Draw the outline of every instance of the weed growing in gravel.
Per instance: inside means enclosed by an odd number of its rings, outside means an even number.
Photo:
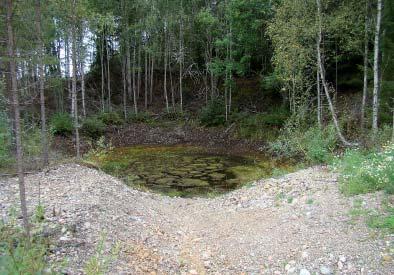
[[[90,258],[85,265],[84,270],[87,275],[102,275],[107,274],[111,263],[116,260],[119,253],[120,247],[118,243],[110,249],[107,254],[105,250],[104,244],[107,234],[103,233],[97,246],[95,255]]]
[[[312,198],[308,198],[310,199],[307,199],[306,204],[311,205],[312,205],[314,201]]]
[[[363,206],[363,202],[360,198],[353,201],[353,208],[348,212],[352,220],[351,222],[353,223],[360,218],[364,218],[366,221],[368,226],[372,228],[387,229],[390,233],[394,233],[394,207],[390,205],[389,201],[386,197],[382,202],[382,209],[379,210],[375,209],[368,209]]]
[[[1,220],[0,223],[0,274],[41,274],[45,272],[52,272],[46,260],[46,256],[48,248],[49,240],[42,236],[43,207],[41,206],[36,209],[36,214],[31,224],[32,237],[27,238],[23,229],[17,222],[15,213],[10,215],[10,219],[6,222]]]

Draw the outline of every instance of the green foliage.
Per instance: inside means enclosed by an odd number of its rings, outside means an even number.
[[[394,189],[394,143],[382,148],[382,151],[370,152],[364,152],[360,150],[347,150],[344,154],[342,158],[337,160],[334,167],[340,172],[340,176],[339,181],[340,181],[341,191],[348,195],[353,195],[381,190],[385,190],[389,193],[393,193]]]
[[[30,128],[26,129],[28,127],[24,126],[25,130],[23,131],[22,142],[25,157],[26,156],[36,156],[40,155],[42,151],[41,136],[41,129],[36,125],[31,125]]]
[[[120,113],[114,112],[104,112],[100,114],[99,114],[98,118],[106,125],[108,126],[115,125],[121,125],[123,122],[123,120],[119,114]]]
[[[278,111],[270,113],[264,114],[260,113],[255,115],[249,114],[237,115],[239,116],[238,123],[237,135],[242,138],[246,138],[256,140],[268,140],[272,138],[272,134],[275,134],[275,129],[282,127],[285,123],[288,117],[288,113],[283,109],[279,109]],[[233,114],[231,118],[233,121],[235,115]]]
[[[137,123],[151,123],[153,120],[152,115],[148,112],[139,112],[137,113],[129,113],[127,119],[128,122]]]
[[[173,121],[178,121],[187,119],[189,116],[189,115],[186,111],[182,111],[178,108],[176,108],[169,111],[170,112],[166,112],[160,117],[162,120]]]
[[[388,215],[374,215],[369,218],[367,222],[368,226],[373,227],[371,228],[387,229],[391,232],[394,232],[394,208],[391,208]]]
[[[26,238],[24,230],[18,225],[14,217],[11,217],[7,223],[0,221],[0,274],[42,274],[49,268],[45,256],[47,252],[48,240],[47,240],[40,236],[40,225],[37,223],[43,219],[35,219],[32,225],[32,229],[33,235],[30,239]],[[41,217],[41,210],[37,210],[36,213]]]
[[[203,107],[200,113],[199,120],[200,118],[200,123],[205,126],[217,126],[224,125],[226,121],[225,120],[225,107],[223,101],[219,99],[216,99],[209,101],[207,105]]]
[[[9,122],[5,113],[1,112],[0,115],[0,167],[2,167],[7,166],[11,161],[12,163],[12,157],[10,153],[11,139],[11,135],[10,131]]]
[[[68,113],[56,113],[51,117],[50,122],[50,132],[54,135],[67,136],[71,135],[74,129],[72,118]]]
[[[92,118],[87,118],[83,121],[81,129],[82,133],[86,136],[91,138],[96,139],[103,135],[105,131],[106,125],[100,120],[95,117],[90,117]]]
[[[107,256],[106,254],[104,244],[105,238],[105,234],[102,234],[101,238],[97,246],[95,255],[94,255],[89,259],[85,265],[84,270],[87,275],[103,275],[108,273],[109,265],[114,261],[115,261],[119,253],[120,248],[119,244],[117,244],[111,248]]]
[[[295,125],[290,123],[283,129],[281,134],[276,141],[269,143],[269,151],[278,157],[289,158],[301,158],[310,163],[327,163],[332,159],[337,143],[336,133],[334,127],[330,125],[322,129],[316,126],[311,127],[307,129],[304,129],[298,125]]]

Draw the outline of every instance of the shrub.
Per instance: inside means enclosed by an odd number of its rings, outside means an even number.
[[[45,256],[48,252],[47,250],[49,246],[47,238],[42,237],[43,226],[40,224],[44,218],[37,215],[43,212],[42,206],[39,207],[42,209],[36,209],[36,214],[32,223],[32,235],[30,239],[26,238],[24,230],[17,223],[15,217],[11,217],[9,221],[5,223],[0,220],[0,274],[42,274],[46,272],[51,273],[52,271],[48,265]]]
[[[12,157],[10,153],[11,137],[10,129],[9,124],[7,117],[4,113],[0,113],[0,167],[7,166],[7,162],[8,163],[11,161]]]
[[[161,117],[162,120],[172,121],[183,120],[187,118],[188,117],[188,113],[184,111],[182,113],[180,109],[176,108],[175,110],[171,110],[168,112],[164,112],[162,116]]]
[[[113,125],[120,125],[124,122],[123,121],[120,115],[116,112],[102,112],[98,117],[104,124],[108,126]]]
[[[336,159],[335,168],[341,173],[339,178],[341,189],[345,194],[352,195],[381,190],[386,190],[387,193],[393,193],[394,189],[394,144],[384,147],[381,151],[373,152],[364,152],[355,149],[346,151],[341,159]]]
[[[72,134],[74,128],[72,118],[69,114],[65,113],[55,113],[50,120],[50,132],[54,135],[68,136],[68,135]]]
[[[82,125],[81,130],[84,135],[94,139],[98,138],[104,134],[106,125],[100,120],[96,118],[92,117],[91,118],[87,118],[83,121]]]
[[[150,113],[146,112],[139,112],[137,113],[132,113],[128,114],[127,120],[130,122],[137,123],[151,123],[153,120],[152,116]]]
[[[236,115],[239,119],[238,135],[242,138],[260,139],[264,139],[266,140],[272,138],[277,132],[270,128],[274,128],[273,127],[277,128],[281,127],[285,122],[288,116],[286,112],[279,111],[271,114],[260,114],[252,115],[248,114],[240,115]],[[234,114],[230,117],[233,121]]]
[[[219,99],[216,99],[209,102],[208,102],[207,106],[203,107],[200,112],[200,122],[202,125],[209,126],[217,126],[224,125],[226,121],[225,120],[225,107],[223,101]]]
[[[332,125],[330,125],[322,129],[316,126],[311,127],[308,129],[304,129],[296,123],[288,123],[286,127],[282,131],[278,139],[273,142],[269,143],[269,151],[275,155],[285,158],[302,158],[310,163],[327,163],[332,159],[337,143],[337,139],[335,129]]]

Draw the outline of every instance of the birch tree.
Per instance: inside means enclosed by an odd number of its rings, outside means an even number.
[[[379,95],[381,88],[381,70],[380,65],[381,57],[380,43],[381,37],[381,24],[382,20],[383,0],[377,0],[377,7],[376,26],[375,30],[374,49],[374,64],[373,68],[374,76],[373,99],[372,108],[372,129],[374,137],[376,137],[378,130],[378,122],[379,100]]]

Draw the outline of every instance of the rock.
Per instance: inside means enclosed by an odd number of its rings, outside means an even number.
[[[346,257],[342,255],[342,256],[339,257],[339,261],[343,262],[342,263],[346,262]]]
[[[329,275],[333,273],[332,272],[331,268],[330,268],[326,266],[321,266],[320,269],[321,274],[325,275]]]
[[[225,174],[214,172],[216,173],[210,173],[209,176],[214,180],[223,180],[226,176]]]
[[[310,272],[306,269],[301,269],[299,273],[299,275],[310,275]]]
[[[308,258],[309,255],[308,254],[306,251],[303,251],[301,256],[303,256],[301,257],[305,259]]]
[[[209,186],[209,183],[206,181],[198,179],[190,178],[183,178],[185,179],[181,179],[178,185],[184,187],[200,187]]]
[[[343,262],[342,261],[338,261],[337,266],[339,267],[337,268],[341,270],[342,268],[343,270]]]
[[[392,257],[390,256],[391,255],[386,254],[382,255],[382,257],[383,261],[388,262],[392,261]]]
[[[296,267],[295,269],[295,267],[291,267],[287,270],[287,274],[295,274]]]
[[[196,275],[198,275],[198,272],[195,270],[193,269],[189,271],[189,274]]]
[[[65,242],[70,240],[70,238],[66,236],[62,236],[58,239],[61,241]]]
[[[166,177],[166,178],[157,179],[155,182],[156,184],[161,185],[172,185],[174,183],[175,179],[175,178],[170,177]]]

